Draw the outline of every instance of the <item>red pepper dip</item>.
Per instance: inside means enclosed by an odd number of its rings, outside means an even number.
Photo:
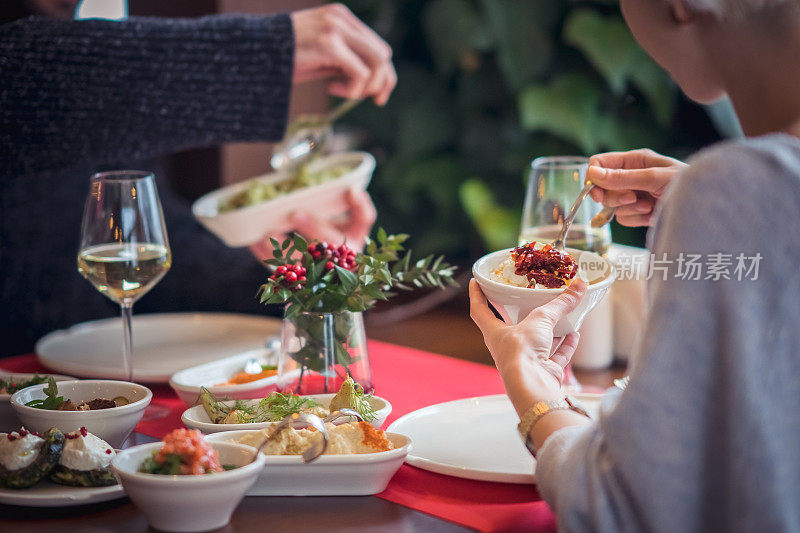
[[[532,242],[518,247],[512,250],[511,256],[515,264],[515,273],[528,279],[531,286],[538,284],[548,288],[559,288],[569,284],[576,275],[578,267],[574,260],[568,254],[558,251],[547,243],[538,249],[535,248],[536,242]]]
[[[204,439],[200,431],[184,429],[176,429],[163,438],[164,445],[157,453],[154,458],[156,462],[162,464],[167,461],[169,455],[178,455],[181,460],[181,474],[200,475],[212,472],[220,472],[224,470],[220,464],[216,451]]]

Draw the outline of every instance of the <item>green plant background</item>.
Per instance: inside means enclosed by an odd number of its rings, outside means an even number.
[[[737,125],[724,103],[710,112],[687,101],[664,71],[637,45],[619,13],[616,1],[533,0],[354,0],[344,2],[391,43],[400,82],[385,109],[362,104],[341,122],[356,132],[360,143],[378,157],[379,165],[370,189],[379,211],[378,224],[390,230],[412,233],[416,253],[439,253],[464,258],[516,242],[528,165],[537,155],[582,154],[647,147],[681,158],[724,134],[735,133]],[[616,242],[642,244],[644,231],[613,226],[612,231]]]

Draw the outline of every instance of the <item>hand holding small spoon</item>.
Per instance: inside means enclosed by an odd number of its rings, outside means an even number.
[[[301,118],[300,120],[289,126],[286,138],[277,146],[273,155],[270,160],[270,165],[276,170],[296,168],[309,160],[315,153],[319,151],[326,141],[333,123],[358,105],[363,100],[351,99],[343,102],[325,115],[315,115]]]

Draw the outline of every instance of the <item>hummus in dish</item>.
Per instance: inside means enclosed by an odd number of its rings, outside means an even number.
[[[384,432],[376,429],[370,424],[366,422],[357,422],[338,425],[326,424],[329,437],[328,446],[323,455],[339,455],[372,453],[387,451],[394,448],[392,442],[385,436]],[[285,428],[261,450],[266,455],[299,455],[312,444],[312,440],[319,438],[317,430],[312,429],[305,429]],[[271,433],[272,428],[266,428],[261,431],[244,436],[237,442],[258,448]]]

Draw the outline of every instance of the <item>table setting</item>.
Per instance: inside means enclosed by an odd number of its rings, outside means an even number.
[[[334,498],[371,496],[473,530],[498,531],[524,527],[539,531],[555,530],[555,517],[536,491],[535,462],[515,430],[518,419],[495,368],[368,339],[362,314],[402,290],[454,287],[456,268],[439,255],[415,259],[405,246],[410,236],[378,230],[360,251],[345,244],[308,240],[297,234],[282,241],[271,239],[273,257],[265,261],[266,276],[256,295],[262,304],[283,306],[284,319],[223,313],[177,313],[133,315],[133,305],[168,272],[173,257],[152,173],[116,170],[92,176],[84,217],[77,270],[104,295],[120,305],[121,317],[83,323],[45,335],[36,343],[35,352],[0,360],[1,376],[8,376],[9,393],[0,400],[0,502],[12,517],[25,515],[25,508],[93,510],[127,496],[152,527],[167,531],[215,530],[237,520],[236,510],[243,500],[294,497]],[[610,290],[618,277],[606,222],[613,214],[584,199],[593,185],[585,179],[586,158],[538,158],[533,163],[518,247],[489,252],[474,263],[471,272],[500,316],[512,324],[560,294],[576,278],[589,286],[581,305],[554,326],[556,338],[594,322],[585,345],[618,343],[611,322]],[[195,203],[196,219],[229,246],[244,246],[281,229],[269,206],[277,201],[290,206],[323,195],[341,196],[354,184],[365,189],[376,164],[371,155],[354,153],[301,158],[296,167],[284,160],[274,174],[210,193]],[[581,386],[572,372],[564,390],[592,417],[598,417],[601,389]],[[298,134],[301,141],[315,147],[308,134]]]

